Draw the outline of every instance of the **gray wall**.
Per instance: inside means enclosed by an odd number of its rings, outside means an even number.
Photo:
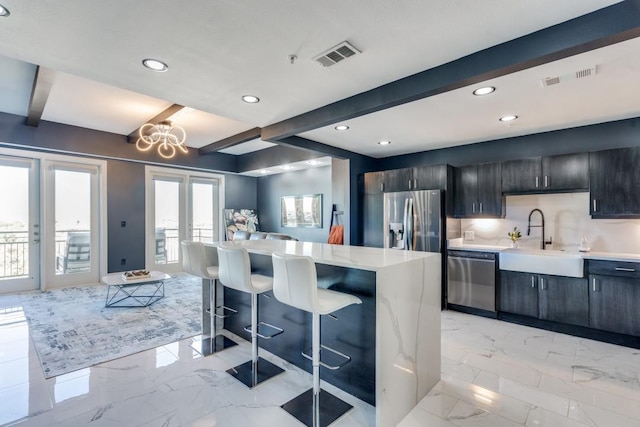
[[[326,243],[328,238],[331,215],[332,200],[331,167],[314,168],[302,171],[291,172],[258,178],[258,211],[261,230],[288,234],[302,241]],[[323,194],[323,228],[293,228],[280,226],[280,200],[281,196],[304,195],[310,194]]]

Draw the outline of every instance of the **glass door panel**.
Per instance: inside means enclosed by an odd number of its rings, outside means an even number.
[[[47,273],[47,287],[54,287],[94,283],[99,281],[100,255],[100,201],[99,170],[98,166],[52,161],[46,161],[43,169],[45,174],[45,218],[46,230],[42,230],[46,235],[45,251],[46,261],[43,265]]]
[[[153,180],[154,190],[154,221],[155,237],[154,248],[155,264],[177,264],[180,260],[180,189],[181,183],[178,181],[163,180],[160,178]]]
[[[217,209],[218,203],[218,184],[217,180],[209,180],[195,179],[191,181],[189,199],[191,201],[189,210],[191,219],[189,225],[189,238],[194,241],[203,242],[212,242],[218,240],[218,215],[219,209]]]
[[[37,188],[38,180],[37,160],[14,158],[0,156],[0,293],[14,292],[37,289],[39,285],[39,267],[40,263],[39,246],[40,241],[38,192]]]
[[[92,250],[91,245],[91,173],[77,171],[55,170],[55,266],[56,274],[65,274],[86,273],[91,270]]]

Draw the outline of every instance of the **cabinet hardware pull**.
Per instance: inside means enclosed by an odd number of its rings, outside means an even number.
[[[412,183],[411,181],[413,180],[409,179],[408,182],[408,189],[411,189],[412,187]]]
[[[548,176],[545,175],[544,178],[544,187],[547,188],[548,188],[548,184],[549,180],[548,181]]]
[[[615,267],[616,272],[617,271],[628,272],[635,272],[635,269],[631,268]]]
[[[384,183],[381,183],[380,186],[381,192],[384,192]]]
[[[597,203],[596,199],[593,199],[593,212],[597,212]]]
[[[476,204],[474,201],[472,204],[472,213],[475,213],[476,209]]]
[[[600,290],[598,285],[597,287],[597,281],[595,277],[592,279],[593,291],[595,292],[599,292]]]
[[[533,276],[531,276],[531,287],[534,288],[535,288],[535,277]]]
[[[417,179],[412,180],[414,181],[413,186],[414,184],[413,189],[417,189]]]
[[[479,212],[482,213],[483,213],[483,205],[481,201],[479,204]]]
[[[538,188],[539,188],[539,178],[537,175],[535,178],[535,187]]]
[[[540,284],[541,290],[546,290],[544,279],[545,278],[540,278]]]

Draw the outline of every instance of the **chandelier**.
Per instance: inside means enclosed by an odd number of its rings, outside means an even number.
[[[187,147],[184,143],[186,136],[184,129],[178,126],[173,126],[170,120],[164,120],[157,124],[147,123],[140,127],[139,137],[136,143],[137,149],[141,151],[148,151],[158,144],[158,152],[160,156],[166,159],[172,158],[176,153],[176,148],[180,149],[184,154],[188,153]]]

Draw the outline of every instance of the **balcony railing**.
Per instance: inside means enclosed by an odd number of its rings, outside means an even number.
[[[29,271],[29,260],[28,245],[29,233],[26,231],[2,231],[0,234],[0,278],[22,277],[27,275]]]

